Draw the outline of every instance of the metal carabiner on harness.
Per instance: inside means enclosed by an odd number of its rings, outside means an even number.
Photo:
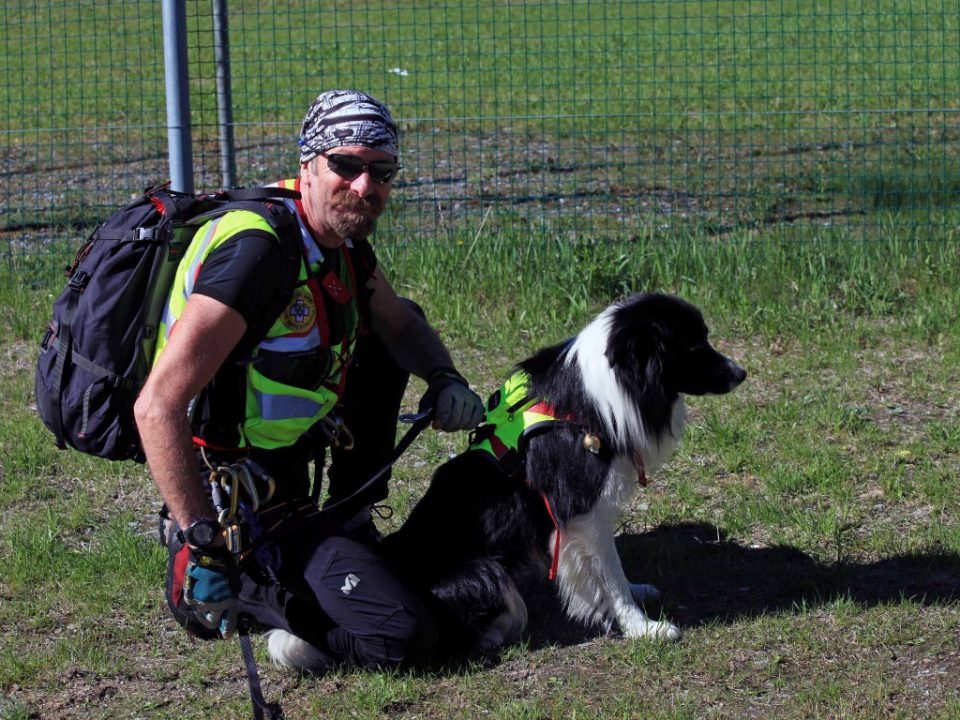
[[[237,556],[241,553],[240,514],[241,503],[251,512],[255,512],[273,497],[276,486],[274,479],[265,472],[262,467],[247,457],[235,463],[218,466],[211,470],[209,478],[212,500],[218,512],[218,520],[225,529],[228,549]],[[266,485],[266,491],[262,497],[257,485],[257,480]]]
[[[318,425],[320,429],[324,434],[332,448],[345,451],[352,450],[354,446],[354,438],[348,426],[344,423],[342,418],[336,415],[328,414],[319,421]]]

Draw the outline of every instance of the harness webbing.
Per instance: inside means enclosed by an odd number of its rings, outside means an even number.
[[[570,415],[559,418],[552,404],[544,400],[535,398],[526,392],[526,376],[517,373],[494,398],[502,402],[515,399],[503,412],[494,414],[492,407],[487,416],[494,416],[494,421],[478,428],[471,437],[471,449],[492,458],[501,470],[510,477],[522,477],[524,482],[541,496],[545,508],[554,528],[556,537],[548,577],[552,582],[556,579],[562,542],[563,528],[554,510],[552,502],[546,492],[533,488],[525,471],[524,441],[532,432],[554,428],[557,422],[572,423],[576,420]],[[502,437],[498,431],[500,427],[496,422],[497,417],[509,424],[517,423],[508,437]]]
[[[555,429],[563,425],[579,427],[583,434],[583,446],[586,451],[610,458],[609,451],[600,435],[592,432],[574,416],[569,414],[558,417],[555,407],[551,403],[532,394],[530,378],[526,372],[518,369],[490,398],[487,406],[486,423],[475,429],[470,438],[470,451],[481,453],[495,464],[503,473],[512,478],[522,478],[525,484],[540,495],[547,513],[554,527],[556,535],[548,577],[551,581],[556,579],[563,533],[563,526],[547,493],[532,486],[526,472],[526,444],[534,433]],[[646,486],[647,482],[642,455],[634,451],[634,461],[640,486]]]
[[[548,497],[545,492],[540,493],[549,516],[554,525],[556,537],[552,559],[550,568],[548,572],[548,579],[552,581],[556,580],[558,570],[562,535],[560,524],[556,517]]]

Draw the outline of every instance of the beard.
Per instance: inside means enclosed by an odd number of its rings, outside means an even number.
[[[379,217],[383,209],[383,204],[378,196],[372,196],[368,198],[361,198],[348,190],[344,189],[336,191],[331,200],[330,224],[334,231],[342,238],[366,238],[374,232]]]

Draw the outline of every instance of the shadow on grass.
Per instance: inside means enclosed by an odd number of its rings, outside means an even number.
[[[664,615],[683,628],[819,605],[844,597],[868,606],[907,599],[921,606],[960,602],[960,555],[932,550],[924,553],[894,556],[869,563],[823,563],[789,546],[753,548],[726,540],[719,529],[708,523],[687,523],[663,526],[645,534],[620,536],[617,542],[626,575],[633,582],[652,582],[665,593]],[[586,628],[565,618],[551,586],[537,587],[527,600],[530,608],[530,647],[577,644],[603,634],[599,628]]]

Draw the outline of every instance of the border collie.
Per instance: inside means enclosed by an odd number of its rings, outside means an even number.
[[[663,294],[638,294],[609,306],[571,340],[543,349],[517,366],[526,379],[536,421],[553,418],[524,429],[519,442],[519,462],[507,463],[477,445],[490,430],[487,424],[475,431],[470,449],[438,468],[429,488],[400,529],[383,540],[380,547],[399,573],[435,597],[450,653],[486,654],[519,639],[527,624],[527,610],[519,589],[547,569],[554,578],[568,617],[609,629],[616,625],[625,636],[676,640],[681,633],[674,624],[649,618],[641,606],[660,595],[653,586],[630,584],[624,574],[613,539],[619,514],[636,489],[667,460],[683,432],[686,411],[682,395],[728,394],[746,379],[746,370],[711,347],[702,314],[689,302]],[[494,405],[505,399],[496,392],[488,404],[488,421]]]

